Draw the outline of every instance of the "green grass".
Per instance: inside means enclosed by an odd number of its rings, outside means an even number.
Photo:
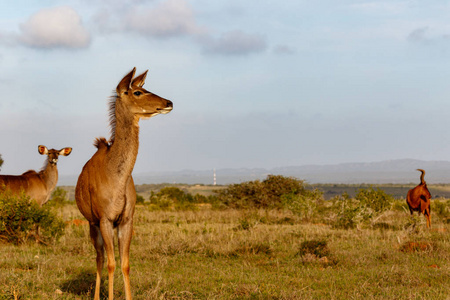
[[[433,229],[427,231],[423,216],[413,231],[410,227],[399,229],[410,223],[410,216],[404,211],[391,211],[382,219],[393,226],[376,229],[337,230],[323,224],[302,223],[295,215],[286,211],[245,211],[229,210],[223,211],[205,210],[181,212],[149,211],[146,206],[138,206],[136,210],[134,234],[131,249],[131,280],[134,299],[450,299],[450,225],[442,222],[438,217],[433,218]],[[54,245],[44,246],[33,243],[16,246],[8,244],[0,244],[0,299],[83,299],[92,299],[95,282],[95,253],[89,239],[88,224],[75,225],[69,222],[64,236]],[[70,204],[56,210],[65,220],[82,219],[75,205]],[[122,276],[120,270],[116,268],[115,279],[115,299],[124,299]],[[102,298],[107,299],[107,279],[105,267],[102,285]],[[316,244],[322,247],[326,243],[326,250],[316,257],[313,250]],[[427,247],[409,247],[409,243],[423,244]]]

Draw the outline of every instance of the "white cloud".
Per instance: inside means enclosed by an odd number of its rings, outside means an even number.
[[[231,55],[243,55],[256,53],[264,51],[268,46],[265,38],[262,35],[246,33],[241,30],[229,31],[217,37],[211,33],[209,28],[198,23],[194,9],[187,0],[163,0],[153,5],[143,3],[139,5],[127,6],[109,5],[94,15],[93,23],[97,24],[99,31],[106,33],[117,33],[122,34],[125,32],[137,33],[146,38],[173,38],[186,37],[204,49],[204,53],[208,54]],[[284,48],[285,53],[290,51]]]
[[[192,9],[185,0],[167,0],[167,1],[160,3],[157,7],[149,9],[135,9],[128,13],[125,18],[125,25],[127,29],[145,35],[156,37],[167,37],[187,35],[195,35],[204,33],[206,30],[197,25],[194,14]]]
[[[19,39],[23,44],[34,47],[41,48],[55,48],[59,47],[66,48],[83,48],[88,46],[90,42],[90,36],[89,34],[82,24],[81,18],[75,10],[67,6],[62,6],[48,9],[44,9],[34,14],[24,23],[20,25],[21,33]]]
[[[244,32],[240,30],[235,30],[224,33],[219,39],[215,40],[211,39],[205,43],[205,49],[207,53],[229,55],[244,55],[252,53],[261,52],[267,48],[267,44],[265,39],[261,35],[255,34],[249,34]]]

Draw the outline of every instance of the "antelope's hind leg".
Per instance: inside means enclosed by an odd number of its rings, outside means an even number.
[[[427,227],[430,228],[431,228],[431,220],[430,207],[428,207],[424,212],[424,214],[427,220]]]
[[[105,257],[104,242],[99,227],[90,224],[90,234],[91,240],[95,248],[97,256],[96,259],[97,270],[96,277],[96,281],[95,294],[94,298],[95,300],[99,300],[100,298],[100,294],[101,278]]]

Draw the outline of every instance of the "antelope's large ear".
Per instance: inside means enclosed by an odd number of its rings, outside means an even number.
[[[49,152],[48,151],[47,147],[43,145],[39,145],[38,147],[38,151],[41,155],[45,155]]]
[[[132,71],[129,73],[121,80],[116,89],[117,94],[120,96],[126,92],[127,92],[130,87],[131,87],[131,83],[135,73],[136,69],[135,66]]]
[[[145,81],[147,74],[148,70],[146,71],[142,74],[135,78],[132,82],[132,86],[138,87],[142,87],[145,83]]]
[[[64,148],[59,151],[59,155],[67,156],[72,152],[72,148],[71,147],[68,147]]]

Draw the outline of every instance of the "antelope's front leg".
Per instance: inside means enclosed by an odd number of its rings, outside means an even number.
[[[115,262],[114,251],[114,230],[112,222],[105,218],[100,221],[100,231],[102,236],[107,257],[108,281],[108,300],[112,300],[114,295],[114,289],[113,291],[114,281]]]
[[[98,300],[100,299],[100,293],[101,279],[102,271],[104,263],[105,256],[104,255],[104,242],[99,227],[90,224],[90,235],[91,239],[96,251],[97,256],[96,257],[97,268],[96,279],[95,295],[93,299]]]

